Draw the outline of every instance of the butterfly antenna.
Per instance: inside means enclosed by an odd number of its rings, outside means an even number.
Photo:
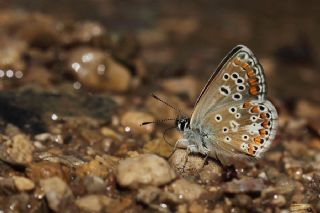
[[[179,113],[179,115],[182,115],[181,110],[180,110],[175,107],[174,107],[168,103],[161,99],[157,96],[154,94],[152,94],[152,97],[161,102],[173,109]]]
[[[156,121],[144,122],[139,125],[141,126],[151,124],[153,123],[158,124],[168,121],[173,120],[177,120],[175,118],[171,118],[169,119],[155,120]]]
[[[167,139],[165,136],[169,129],[170,130],[175,128],[177,127],[170,127],[166,129],[165,129],[163,133],[163,138],[166,144],[167,144],[172,147],[174,147]]]

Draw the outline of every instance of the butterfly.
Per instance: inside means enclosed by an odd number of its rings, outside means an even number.
[[[278,117],[277,112],[273,104],[266,99],[266,85],[265,78],[262,67],[250,49],[243,45],[238,45],[231,50],[218,66],[216,71],[212,74],[209,80],[200,94],[197,100],[191,117],[181,116],[175,119],[176,128],[183,133],[183,137],[176,142],[176,147],[186,148],[189,153],[199,153],[217,159],[223,164],[229,164],[230,160],[245,159],[258,159],[268,150],[276,134]]]

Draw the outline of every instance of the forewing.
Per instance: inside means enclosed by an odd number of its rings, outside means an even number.
[[[234,48],[223,60],[218,67],[215,73],[211,77],[197,100],[195,108],[191,118],[191,127],[197,127],[202,126],[201,122],[206,116],[209,113],[223,108],[231,103],[238,104],[248,100],[256,100],[261,102],[265,99],[266,91],[265,80],[262,67],[251,51],[247,47],[240,45]]]
[[[225,151],[224,154],[228,152],[233,155],[239,154],[259,158],[270,146],[275,136],[277,127],[277,113],[272,103],[266,100],[262,102],[253,100],[242,103],[234,103],[208,114],[203,121],[203,125],[205,126],[204,132],[208,133],[209,136],[216,149],[211,151],[219,153],[221,150]]]

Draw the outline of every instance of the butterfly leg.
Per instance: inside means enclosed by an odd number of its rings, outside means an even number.
[[[185,161],[183,165],[182,171],[184,172],[185,167],[188,161],[188,158],[191,153],[198,153],[198,149],[196,145],[192,144],[188,144],[190,145],[187,145],[187,153],[185,159]]]
[[[189,140],[183,138],[178,140],[176,141],[178,142],[176,142],[174,147],[171,153],[168,158],[169,160],[173,154],[179,146],[183,148],[187,148],[188,147],[190,143]]]

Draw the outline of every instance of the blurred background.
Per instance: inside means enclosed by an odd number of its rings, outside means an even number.
[[[188,73],[195,74],[201,73],[200,77],[202,81],[206,80],[226,53],[237,44],[244,44],[251,48],[264,66],[267,77],[271,95],[292,101],[299,99],[306,99],[319,103],[320,99],[319,76],[319,57],[320,47],[319,40],[320,30],[317,24],[320,20],[318,1],[309,1],[305,3],[298,1],[260,1],[256,2],[248,1],[224,1],[220,0],[212,1],[207,0],[193,1],[169,1],[157,0],[153,1],[141,0],[118,1],[108,0],[83,0],[79,1],[67,0],[48,1],[44,0],[36,1],[13,0],[7,1],[1,0],[0,6],[3,10],[10,9],[32,12],[37,12],[51,16],[61,22],[84,21],[94,21],[100,23],[109,34],[118,34],[131,39],[126,39],[123,49],[137,48],[134,54],[138,54],[147,68],[147,74],[149,78],[156,78],[183,75]],[[125,45],[137,45],[129,47]]]

